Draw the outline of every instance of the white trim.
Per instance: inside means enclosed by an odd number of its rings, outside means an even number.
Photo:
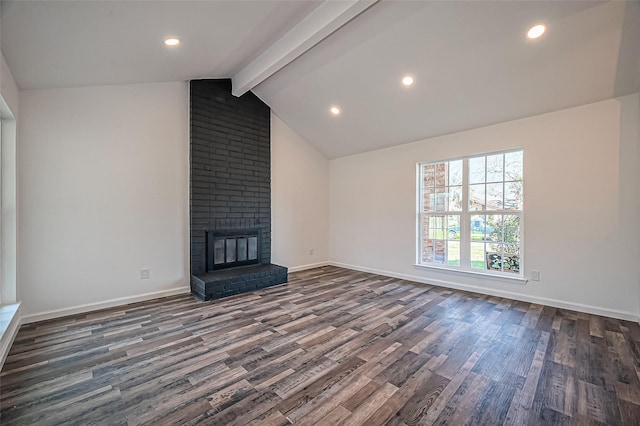
[[[640,316],[630,312],[616,311],[605,308],[554,299],[533,296],[507,291],[496,290],[478,286],[462,284],[449,281],[433,279],[412,275],[391,272],[330,261],[329,264],[333,266],[406,280],[448,288],[463,290],[487,295],[507,298],[515,300],[582,312],[592,314],[631,321],[640,322]]]
[[[106,301],[84,304],[62,309],[52,310],[34,314],[26,315],[22,317],[22,323],[25,324],[52,319],[71,315],[89,312],[102,309],[120,306],[138,302],[144,301],[181,294],[187,294],[191,291],[190,287],[181,287],[170,289],[133,296],[111,299]]]
[[[513,284],[522,285],[526,285],[530,279],[525,278],[521,275],[512,274],[514,276],[507,276],[506,273],[492,273],[488,271],[479,270],[454,269],[453,267],[439,266],[427,264],[414,264],[413,267],[419,268],[430,269],[449,273],[469,275],[485,278],[490,278],[508,282]]]
[[[16,196],[16,136],[17,122],[5,101],[0,95],[0,115],[2,119],[0,151],[0,179],[1,183],[0,194],[0,235],[0,292],[4,304],[17,303],[16,271],[17,224],[18,220]]]
[[[327,266],[331,263],[327,261],[322,261],[324,262],[320,262],[311,264],[304,265],[288,268],[288,272],[290,273],[297,272],[305,270]]]
[[[249,64],[232,76],[232,95],[240,96],[253,88],[271,76],[310,49],[368,8],[379,0],[363,0],[329,1],[325,0],[281,38],[272,44]]]
[[[7,327],[4,331],[0,331],[0,371],[1,371],[7,356],[15,339],[21,324],[21,319],[19,314],[20,310],[20,302],[12,305],[8,305],[0,307],[0,312],[9,311],[13,311]]]

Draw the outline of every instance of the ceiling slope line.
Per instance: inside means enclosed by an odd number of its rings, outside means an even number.
[[[239,97],[253,88],[287,65],[361,13],[379,1],[377,0],[361,0],[339,1],[326,0],[315,9],[281,38],[258,56],[245,67],[232,76],[232,94]]]

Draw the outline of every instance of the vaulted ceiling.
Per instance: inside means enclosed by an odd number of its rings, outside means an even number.
[[[236,95],[252,89],[279,117],[330,158],[342,156],[538,114],[636,92],[640,89],[640,4],[636,1],[446,1],[254,1],[6,1],[2,2],[1,36],[2,50],[20,89],[32,89],[177,81],[201,78],[232,78]],[[527,40],[526,31],[537,22],[547,25],[547,32],[537,40]],[[168,36],[179,36],[182,45],[167,49],[161,41]],[[404,74],[415,76],[415,84],[408,89],[399,83]],[[341,114],[335,117],[328,112],[332,105],[340,106]]]

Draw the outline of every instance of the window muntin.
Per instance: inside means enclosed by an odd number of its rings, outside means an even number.
[[[521,275],[522,252],[523,178],[523,152],[519,150],[451,160],[419,164],[419,263],[473,271],[483,271]]]

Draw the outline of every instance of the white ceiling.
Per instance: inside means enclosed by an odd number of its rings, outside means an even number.
[[[234,78],[234,86],[245,75],[261,78],[244,78],[241,92],[251,87],[281,118],[328,157],[333,158],[547,112],[635,92],[640,89],[640,2],[528,1],[383,1],[351,0],[342,2],[276,1],[2,1],[2,51],[21,89],[189,80],[196,78]],[[548,32],[536,42],[525,39],[526,30],[538,21],[548,25]],[[163,36],[178,35],[184,44],[169,50],[161,44]],[[400,77],[407,72],[417,77],[414,88],[401,88]],[[339,117],[331,117],[327,110],[335,103],[343,109]]]
[[[2,50],[19,87],[25,89],[179,81],[201,78],[228,78],[239,70],[319,5],[318,1],[219,1],[89,0],[62,1],[54,0],[2,0],[1,34]],[[166,48],[161,41],[168,36],[178,36],[183,44],[176,48]]]

